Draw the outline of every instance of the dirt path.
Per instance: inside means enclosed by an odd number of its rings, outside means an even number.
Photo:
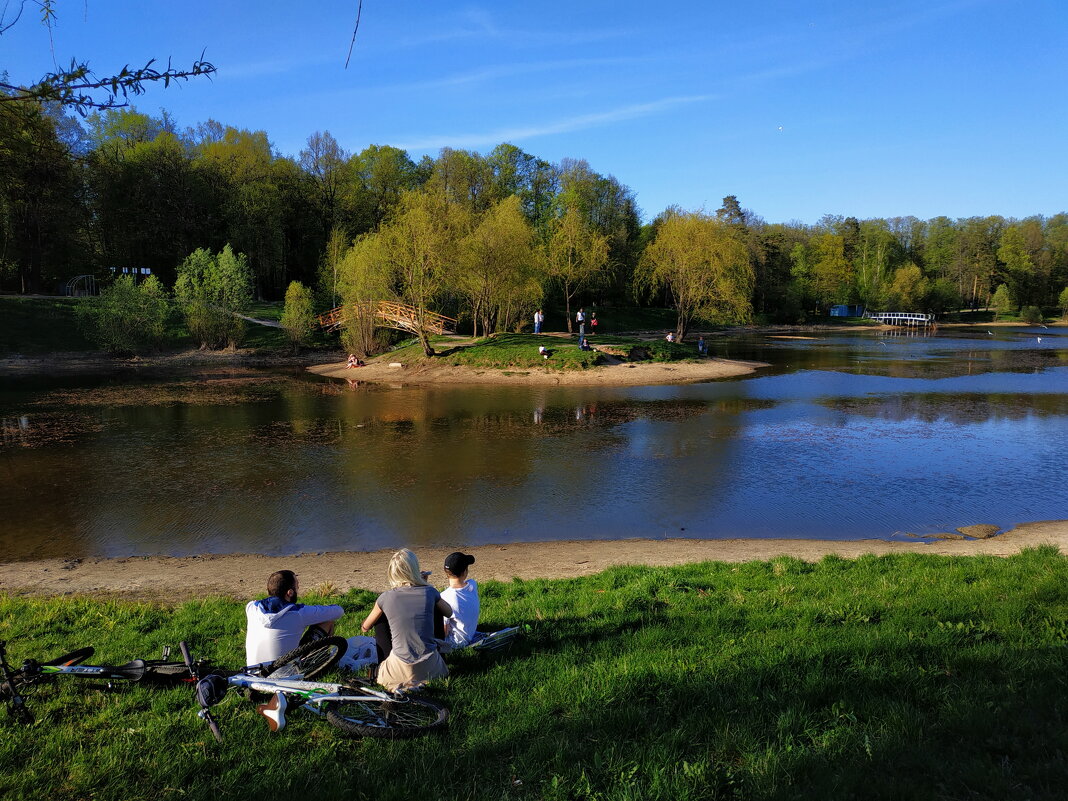
[[[850,559],[865,554],[918,553],[949,555],[1013,555],[1026,548],[1050,543],[1068,554],[1068,520],[1029,523],[989,539],[936,541],[929,544],[878,540],[845,541],[765,539],[739,540],[683,540],[564,541],[466,547],[459,542],[449,548],[422,548],[417,551],[425,568],[434,570],[433,579],[440,584],[444,555],[457,548],[477,556],[472,575],[481,580],[497,580],[574,577],[592,574],[618,564],[673,565],[709,560],[733,562],[770,559],[783,554],[812,562],[833,553]],[[275,570],[286,568],[297,571],[307,588],[328,582],[342,592],[354,587],[383,591],[385,570],[391,551],[318,553],[279,557],[248,554],[72,560],[59,559],[0,564],[0,591],[21,595],[47,596],[81,594],[114,596],[171,602],[212,595],[249,598],[263,594],[266,577]]]

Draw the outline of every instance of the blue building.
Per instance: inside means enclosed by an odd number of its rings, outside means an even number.
[[[865,311],[865,307],[861,304],[849,305],[844,304],[831,306],[830,316],[835,317],[862,317]]]

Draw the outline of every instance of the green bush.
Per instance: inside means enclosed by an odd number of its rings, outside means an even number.
[[[1042,322],[1044,317],[1040,307],[1031,305],[1021,308],[1020,316],[1023,321],[1032,324],[1037,324]]]
[[[113,285],[102,291],[99,297],[84,300],[79,308],[80,318],[90,338],[110,353],[118,355],[138,354],[150,349],[159,349],[163,343],[167,321],[171,308],[170,299],[165,289],[155,276],[150,276],[138,286],[132,276],[121,276]]]
[[[252,281],[251,272],[244,254],[235,254],[227,244],[217,257],[206,249],[197,249],[179,266],[175,289],[175,297],[185,317],[191,335],[204,348],[236,347],[244,331],[244,323],[237,314],[247,312],[252,300]]]
[[[284,309],[280,322],[296,349],[309,344],[316,328],[316,317],[314,311],[314,304],[312,291],[299,282],[293,280],[287,289]]]

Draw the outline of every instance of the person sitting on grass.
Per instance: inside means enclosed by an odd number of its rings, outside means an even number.
[[[452,607],[442,599],[437,590],[427,584],[425,574],[421,573],[417,556],[407,548],[393,553],[387,571],[390,589],[380,595],[371,612],[361,624],[362,633],[367,633],[374,627],[380,660],[376,682],[391,692],[417,686],[429,680],[448,676],[448,670],[438,649],[443,630],[436,632],[435,620],[452,617]]]
[[[442,591],[441,596],[452,608],[452,616],[445,621],[445,642],[454,649],[462,648],[471,644],[476,638],[480,607],[477,583],[468,577],[469,566],[475,563],[475,557],[458,551],[449,554],[444,560],[444,571],[450,585]]]
[[[549,357],[549,352],[547,348],[542,344],[539,348],[539,353],[546,361]]]
[[[282,570],[271,574],[267,582],[268,596],[262,600],[252,601],[246,605],[247,630],[246,635],[246,664],[250,666],[267,664],[305,643],[333,635],[336,620],[345,613],[340,605],[306,605],[298,603],[299,582],[292,570]]]
[[[675,342],[675,336],[674,332],[669,332],[666,336],[665,338],[667,342],[671,343]]]

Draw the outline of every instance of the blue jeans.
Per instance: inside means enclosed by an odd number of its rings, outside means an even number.
[[[542,324],[540,321],[534,323],[534,333],[536,334],[540,334],[541,332],[541,328]]]

